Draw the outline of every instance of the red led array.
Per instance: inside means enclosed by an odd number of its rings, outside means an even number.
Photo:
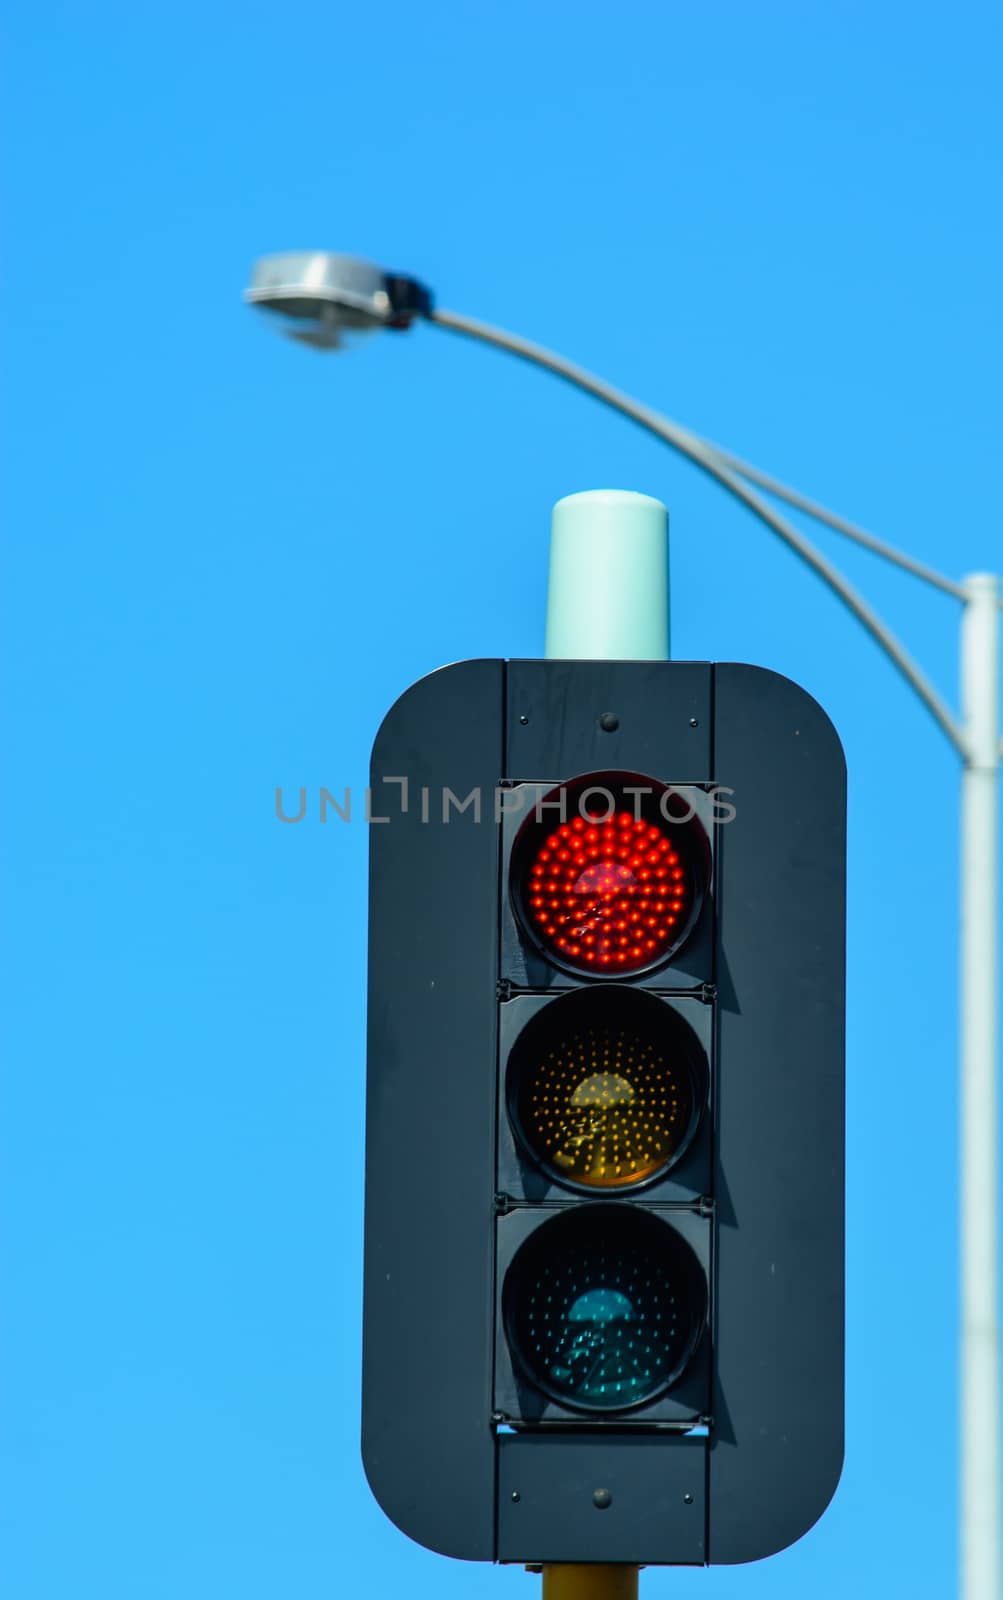
[[[666,831],[625,811],[617,811],[602,820],[577,818],[551,832],[532,860],[525,883],[525,906],[544,943],[552,947],[565,962],[583,969],[632,971],[652,965],[674,945],[687,918],[689,894],[685,871],[676,845]]]

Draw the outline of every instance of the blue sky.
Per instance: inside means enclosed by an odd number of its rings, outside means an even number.
[[[7,1193],[3,1275],[3,1593],[13,1600],[158,1600],[393,1592],[466,1597],[535,1594],[525,1573],[452,1564],[408,1544],[371,1502],[358,1455],[366,838],[363,826],[276,823],[274,787],[362,785],[380,715],[409,681],[449,659],[541,653],[549,510],[562,493],[609,484],[655,493],[671,507],[675,654],[756,661],[800,680],[842,732],[850,769],[847,1468],[832,1509],[791,1551],[748,1570],[644,1574],[646,1596],[944,1596],[953,1592],[956,1531],[956,760],[929,717],[835,601],[744,512],[629,424],[518,364],[427,328],[328,359],[273,338],[239,301],[251,259],[269,249],[342,248],[424,276],[443,302],[544,341],[952,574],[1000,565],[999,17],[990,4],[734,3],[385,5],[286,15],[259,4],[55,4],[10,17],[7,68],[5,755],[7,1046],[0,1135]],[[824,542],[954,700],[957,605],[827,535]]]

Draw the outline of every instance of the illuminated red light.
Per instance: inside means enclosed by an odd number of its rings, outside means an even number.
[[[614,810],[609,816],[584,821],[580,816],[551,830],[536,850],[524,879],[528,892],[524,903],[531,923],[559,957],[584,969],[614,966],[626,972],[653,964],[673,947],[690,910],[690,893],[670,826],[661,828],[624,810]]]

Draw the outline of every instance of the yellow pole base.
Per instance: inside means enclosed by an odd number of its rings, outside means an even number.
[[[592,1564],[544,1564],[543,1569],[542,1600],[638,1600],[638,1567],[630,1565]]]

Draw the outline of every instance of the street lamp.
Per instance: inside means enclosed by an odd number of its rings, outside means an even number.
[[[285,335],[320,350],[332,351],[381,328],[405,330],[416,315],[428,316],[432,310],[430,294],[413,278],[386,274],[382,269],[357,258],[325,252],[288,252],[261,258],[255,265],[245,296],[247,302],[281,320]]]
[[[354,336],[384,327],[403,331],[417,318],[498,348],[549,371],[624,414],[697,465],[751,511],[824,580],[863,625],[910,684],[961,758],[960,987],[960,1381],[960,1494],[961,1600],[1001,1600],[1000,1530],[999,1351],[997,1267],[997,787],[1001,752],[999,704],[999,578],[979,572],[956,583],[722,448],[639,403],[573,363],[521,337],[466,316],[436,308],[429,290],[412,277],[392,274],[344,255],[303,252],[264,257],[256,264],[246,301],[284,317],[289,335],[320,349],[335,349]],[[834,565],[763,496],[767,494],[826,525],[961,602],[961,712],[956,716],[891,630]]]

